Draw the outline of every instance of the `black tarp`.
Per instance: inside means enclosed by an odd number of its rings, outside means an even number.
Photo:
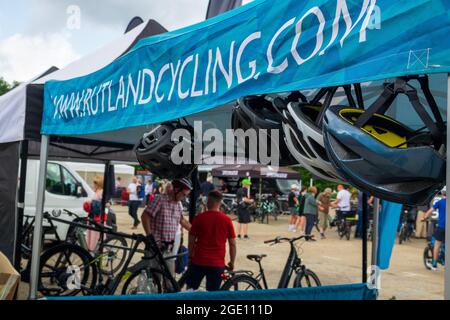
[[[20,143],[18,142],[0,144],[0,230],[0,251],[4,253],[13,264],[14,260],[14,253],[16,230],[16,198],[18,178],[19,160],[18,162]]]

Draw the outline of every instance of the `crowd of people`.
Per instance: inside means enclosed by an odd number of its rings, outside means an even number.
[[[237,234],[230,217],[220,210],[224,193],[230,190],[223,180],[217,189],[209,178],[200,187],[200,191],[206,202],[206,210],[198,215],[190,222],[184,217],[182,203],[189,195],[193,188],[189,179],[154,181],[148,181],[144,187],[138,177],[134,177],[126,189],[129,194],[128,211],[133,221],[133,229],[137,228],[141,223],[146,234],[152,235],[161,246],[164,256],[178,254],[183,241],[183,228],[189,233],[188,245],[189,261],[188,266],[187,287],[195,291],[206,276],[206,290],[211,291],[218,290],[221,282],[221,275],[225,269],[234,270],[237,251],[236,239],[249,239],[248,228],[251,218],[250,208],[256,202],[250,191],[252,183],[249,179],[243,179],[236,193]],[[312,241],[316,241],[312,232],[316,224],[322,240],[326,238],[326,232],[332,221],[330,214],[331,208],[336,210],[335,219],[339,220],[348,215],[362,215],[363,207],[363,193],[355,190],[351,192],[348,186],[338,185],[335,198],[331,188],[326,188],[321,192],[314,186],[298,188],[297,185],[292,185],[288,197],[288,203],[290,216],[288,228],[289,232],[299,232],[305,235]],[[436,234],[436,243],[432,268],[436,268],[438,254],[445,235],[445,191],[443,198],[427,211],[420,215],[421,222],[431,215],[434,207],[441,213]],[[94,181],[95,196],[91,203],[101,202],[102,180],[99,178]],[[375,198],[368,196],[366,205],[370,216]],[[360,237],[362,226],[359,222],[355,231],[355,237]],[[175,260],[171,259],[168,264],[171,271],[175,273]],[[138,209],[143,201],[145,206],[143,212],[139,220]],[[92,246],[98,239],[96,234],[90,234]],[[229,261],[225,262],[227,242],[229,247]]]

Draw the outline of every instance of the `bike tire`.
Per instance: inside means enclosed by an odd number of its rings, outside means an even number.
[[[143,267],[136,270],[128,277],[122,288],[122,295],[133,295],[137,294],[135,286],[131,287],[132,282],[138,278],[142,272],[142,270],[146,270],[147,276],[151,275],[154,284],[158,292],[154,293],[159,294],[166,293],[163,287],[164,282],[169,280],[160,270],[152,268],[147,267]],[[169,292],[173,292],[172,290]]]
[[[41,255],[40,262],[38,286],[38,291],[45,296],[74,296],[80,293],[84,295],[89,295],[95,287],[97,283],[97,268],[95,264],[91,263],[92,257],[88,251],[79,246],[65,243],[50,248]],[[76,289],[69,289],[67,281],[71,275],[67,271],[70,266],[74,266],[75,259],[69,259],[73,256],[80,258],[80,261],[76,265],[82,274],[80,281],[80,288]],[[57,265],[52,266],[51,259],[57,257]],[[48,282],[43,280],[48,277],[50,284],[56,284],[52,286],[46,284]],[[45,272],[46,268],[52,270],[52,272]],[[63,264],[59,265],[61,261]]]
[[[303,271],[298,272],[294,281],[294,288],[308,287],[317,286],[322,286],[319,277],[312,271],[308,269],[306,269]],[[301,282],[304,281],[306,285],[306,286]]]
[[[240,274],[242,275],[236,275],[227,280],[222,286],[221,289],[223,291],[236,291],[257,290],[261,290],[262,288],[258,282],[257,280],[250,276],[245,274]],[[239,289],[241,285],[244,290]]]
[[[431,270],[431,267],[433,255],[433,250],[431,246],[429,244],[424,250],[423,256],[423,260],[425,268],[429,270]]]
[[[118,236],[114,235],[110,235],[104,242],[102,247],[101,252],[105,253],[105,250],[111,249],[106,255],[108,266],[104,267],[100,259],[99,266],[100,272],[105,275],[110,275],[114,276],[117,272],[121,270],[122,267],[126,260],[128,251],[126,248],[128,248],[128,244],[125,238]],[[116,265],[111,268],[109,263],[113,263],[112,261],[114,257],[118,257]],[[108,246],[123,247],[124,249],[108,247]]]

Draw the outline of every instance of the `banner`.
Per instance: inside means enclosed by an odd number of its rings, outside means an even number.
[[[86,76],[65,81],[50,81],[45,84],[45,100],[42,134],[77,135],[113,131],[118,129],[158,123],[208,110],[247,95],[309,89],[390,78],[401,75],[450,72],[450,2],[442,0],[393,1],[389,0],[323,0],[309,1],[287,0],[259,0],[187,28],[141,40],[132,51],[101,70]]]
[[[392,253],[395,242],[396,237],[399,224],[402,207],[402,205],[400,204],[387,201],[382,201],[381,204],[382,208],[379,215],[379,229],[378,238],[379,240],[377,254],[378,252],[377,259],[378,265],[380,269],[385,270],[389,268]]]

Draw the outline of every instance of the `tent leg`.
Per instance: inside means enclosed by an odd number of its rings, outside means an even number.
[[[379,234],[379,223],[380,203],[380,199],[375,198],[374,202],[373,213],[373,228],[372,247],[371,264],[370,273],[370,277],[368,283],[372,288],[379,289],[379,283],[380,277],[378,265],[378,256]]]
[[[193,189],[190,195],[189,210],[189,222],[192,223],[194,216],[195,218],[196,212],[196,203],[199,196],[198,181],[198,168],[197,168],[192,172],[191,176],[191,180],[193,187]]]
[[[23,220],[25,203],[26,179],[27,172],[28,150],[28,140],[21,141],[21,148],[20,157],[21,161],[20,172],[19,184],[17,202],[16,235],[15,247],[14,262],[14,266],[16,270],[20,270],[20,265],[22,256],[21,253],[22,233],[23,229]]]
[[[450,260],[450,223],[449,219],[446,219],[446,234],[447,234],[445,242],[446,249],[445,252],[445,258],[448,264]],[[445,300],[450,300],[450,267],[447,265],[445,269],[445,285],[444,296]],[[447,119],[450,119],[450,74],[448,74],[447,103]],[[450,153],[449,149],[450,143],[449,144],[450,138],[450,128],[447,124],[447,159],[450,159]],[[447,166],[446,178],[447,184],[450,180],[450,171]],[[450,204],[447,200],[446,207],[446,212],[450,212]]]
[[[46,135],[42,135],[41,142],[39,176],[38,183],[37,196],[35,220],[33,239],[32,253],[29,298],[34,300],[37,299],[37,291],[40,260],[40,256],[42,241],[42,227],[45,195],[46,179],[47,171],[48,149],[50,137]]]
[[[362,282],[365,283],[367,282],[367,229],[368,225],[367,206],[367,194],[363,192],[362,197],[362,217],[358,217],[362,219],[362,224],[361,222],[362,228],[361,232],[362,240]]]

